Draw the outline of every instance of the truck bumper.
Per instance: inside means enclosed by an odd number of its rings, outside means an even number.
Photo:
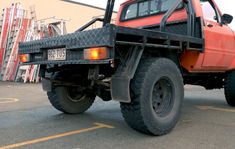
[[[72,33],[70,34],[60,36],[27,42],[21,43],[19,45],[19,54],[29,54],[30,60],[26,63],[22,63],[27,65],[30,64],[59,64],[63,65],[70,64],[105,64],[109,63],[111,59],[113,59],[114,56],[113,52],[113,48],[115,44],[115,37],[114,35],[115,31],[115,27],[112,25],[106,25],[108,26],[102,28],[85,31]],[[104,60],[99,60],[95,61],[85,60],[84,57],[84,49],[87,49],[93,47],[106,47],[110,50],[109,51],[107,58]],[[48,56],[49,50],[54,50],[56,49],[66,49],[66,59],[64,60],[49,60]]]

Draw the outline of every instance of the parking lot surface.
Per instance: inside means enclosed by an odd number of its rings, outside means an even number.
[[[217,90],[207,91],[200,87],[194,86],[186,86],[181,119],[173,131],[169,134],[159,137],[149,136],[135,131],[128,127],[124,121],[121,114],[118,101],[104,102],[98,98],[92,107],[85,113],[81,115],[66,115],[54,109],[50,104],[47,99],[46,93],[42,91],[40,84],[26,84],[6,83],[0,82],[0,149],[20,148],[33,149],[43,149],[41,148],[56,149],[60,148],[67,149],[126,149],[124,148],[135,149],[235,149],[235,108],[232,108],[227,105],[224,97],[223,90]]]

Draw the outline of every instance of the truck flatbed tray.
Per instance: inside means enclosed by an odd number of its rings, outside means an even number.
[[[64,64],[78,64],[90,62],[83,59],[83,49],[94,47],[107,47],[115,49],[115,45],[128,45],[150,47],[156,48],[177,49],[182,49],[182,46],[187,46],[187,49],[196,50],[203,50],[204,40],[199,38],[190,37],[188,36],[169,33],[151,30],[132,28],[116,26],[111,24],[105,27],[86,31],[72,33],[70,34],[33,41],[21,43],[19,45],[19,54],[30,54],[32,57],[30,64],[57,64],[55,63]],[[47,61],[47,53],[49,49],[65,48],[67,51],[67,59],[64,61]],[[94,61],[93,63],[108,63],[110,60]]]

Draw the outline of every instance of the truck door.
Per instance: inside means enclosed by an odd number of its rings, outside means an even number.
[[[222,25],[221,20],[221,16],[218,9],[215,4],[212,0],[203,0],[201,2],[204,20],[204,24],[205,48],[204,59],[202,63],[202,67],[208,67],[207,70],[216,71],[220,70],[222,71],[227,69],[231,64],[233,60],[235,53],[235,45],[233,31],[226,25]]]

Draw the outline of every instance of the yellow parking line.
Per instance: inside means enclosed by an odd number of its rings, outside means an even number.
[[[224,112],[230,112],[235,113],[235,109],[231,109],[221,108],[217,108],[213,106],[196,106],[198,109],[203,110],[212,110]]]
[[[103,128],[115,128],[112,126],[100,123],[94,123],[95,126],[93,127],[83,129],[69,132],[59,134],[50,136],[37,139],[33,140],[31,140],[23,142],[10,145],[0,147],[0,149],[10,149],[24,146],[37,143],[43,142],[59,138],[73,135],[82,133],[95,130]]]
[[[0,104],[12,103],[20,101],[18,100],[20,99],[13,98],[0,98]],[[4,101],[1,101],[2,100]]]

